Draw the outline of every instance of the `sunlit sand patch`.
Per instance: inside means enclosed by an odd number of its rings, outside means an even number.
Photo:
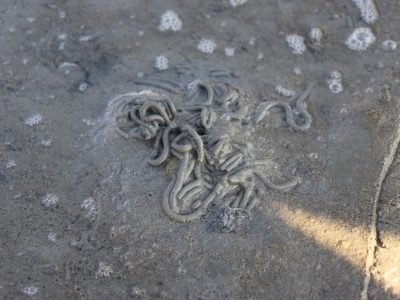
[[[343,258],[362,271],[365,266],[365,257],[367,253],[367,240],[368,232],[367,228],[361,226],[357,227],[351,226],[342,221],[337,220],[324,216],[311,213],[299,208],[293,209],[284,204],[273,203],[273,206],[277,208],[279,217],[289,226],[300,231],[309,238],[313,239],[316,243],[333,252],[338,256]]]
[[[377,248],[375,255],[376,260],[375,265],[372,270],[372,275],[374,279],[378,282],[388,291],[392,293],[397,296],[400,296],[400,237],[396,236],[392,234],[384,234],[384,243],[382,247]]]
[[[341,220],[336,220],[329,217],[308,212],[299,208],[294,209],[290,208],[285,204],[275,202],[271,205],[277,209],[278,215],[288,226],[297,230],[301,231],[304,235],[313,240],[318,244],[334,253],[347,261],[363,273],[365,269],[365,260],[367,253],[367,243],[369,232],[367,226],[352,226]],[[397,296],[400,296],[400,238],[392,234],[386,234],[384,246],[377,248],[375,256],[375,264],[371,271],[373,279],[385,289]]]

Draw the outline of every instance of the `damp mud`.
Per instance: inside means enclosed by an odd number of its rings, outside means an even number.
[[[400,218],[399,177],[400,105],[399,6],[395,0],[285,1],[237,0],[224,1],[76,1],[5,1],[0,2],[0,66],[0,192],[0,299],[373,299],[400,299]]]

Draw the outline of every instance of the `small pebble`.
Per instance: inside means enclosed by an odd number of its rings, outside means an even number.
[[[67,34],[65,33],[61,33],[63,34],[59,34],[58,37],[59,40],[65,40],[67,38]]]
[[[301,75],[302,74],[302,70],[298,67],[296,67],[293,69],[293,73],[296,75]]]
[[[88,118],[84,118],[83,120],[82,118],[82,122],[86,125],[89,126],[94,126],[96,124],[94,120]]]
[[[248,43],[249,43],[250,46],[254,46],[256,41],[256,38],[255,37],[251,37]]]
[[[144,294],[142,290],[141,290],[137,287],[133,286],[135,287],[132,287],[131,292],[131,296],[134,297],[139,297],[143,295]]]
[[[228,48],[230,47],[224,49],[225,55],[229,57],[233,57],[235,53],[235,48]]]

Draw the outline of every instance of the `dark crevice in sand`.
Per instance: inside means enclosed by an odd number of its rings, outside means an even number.
[[[365,269],[365,277],[362,291],[360,296],[361,300],[368,300],[368,292],[369,286],[371,279],[371,270],[375,262],[375,256],[376,250],[380,243],[379,239],[378,224],[378,219],[379,201],[386,178],[392,164],[395,158],[400,141],[400,118],[397,121],[397,127],[395,132],[393,141],[390,146],[387,154],[384,159],[382,168],[378,179],[377,188],[375,196],[373,203],[372,212],[372,216],[370,233],[368,238],[367,247],[367,253]]]

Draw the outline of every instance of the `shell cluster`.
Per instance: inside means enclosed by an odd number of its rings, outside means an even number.
[[[379,14],[375,4],[373,0],[353,0],[353,1],[356,5],[360,11],[361,15],[361,16],[364,20],[366,22],[370,24],[374,23],[378,18]]]
[[[163,55],[159,55],[161,56],[157,56],[155,62],[155,68],[159,70],[164,70],[168,69],[168,65],[169,61],[167,57]]]
[[[342,75],[339,71],[335,70],[330,73],[331,78],[332,79],[328,80],[328,86],[330,91],[335,94],[339,94],[339,93],[343,92],[344,87],[343,89]]]
[[[306,50],[305,40],[303,36],[296,34],[291,34],[286,36],[286,41],[289,47],[292,48],[292,53],[295,54],[301,54],[305,52]]]
[[[362,51],[367,50],[376,40],[376,38],[371,29],[366,27],[359,27],[361,28],[357,28],[351,33],[346,42],[346,44],[351,50]]]
[[[208,39],[201,39],[197,46],[197,49],[202,52],[204,53],[211,54],[213,53],[217,45],[216,44],[214,40]]]
[[[182,21],[177,14],[177,13],[172,10],[168,10],[161,16],[160,23],[158,29],[161,31],[180,31],[182,28]]]

